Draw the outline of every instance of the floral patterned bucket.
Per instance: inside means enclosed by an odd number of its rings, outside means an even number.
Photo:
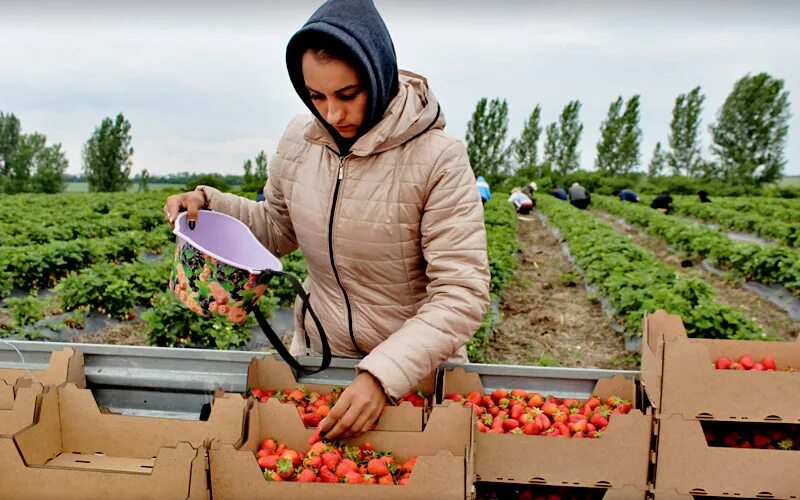
[[[257,301],[264,293],[272,276],[282,276],[288,279],[300,297],[312,318],[319,333],[323,352],[323,367],[315,372],[325,370],[330,361],[330,350],[324,330],[309,304],[307,294],[295,276],[283,272],[281,262],[259,242],[246,225],[237,219],[219,212],[201,210],[194,230],[189,228],[186,211],[179,214],[173,232],[178,238],[169,285],[171,291],[177,295],[182,303],[191,310],[205,317],[215,317],[239,324],[244,323],[251,311],[275,348],[287,362],[299,371],[308,372],[307,368],[302,366],[289,354],[256,305]]]

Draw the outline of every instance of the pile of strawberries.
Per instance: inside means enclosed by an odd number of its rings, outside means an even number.
[[[512,499],[519,500],[590,500],[602,498],[605,491],[594,488],[561,487],[543,486],[534,486],[514,484],[486,483],[479,483],[477,486],[477,500],[508,500]]]
[[[306,428],[316,428],[322,420],[336,403],[344,389],[340,387],[333,388],[331,392],[324,394],[314,391],[310,391],[301,387],[283,390],[264,390],[259,387],[254,387],[245,396],[252,396],[262,403],[267,403],[272,397],[283,403],[291,403],[295,405]],[[418,407],[423,407],[425,403],[425,393],[411,391],[397,400],[397,404],[407,401]]]
[[[766,371],[776,371],[777,367],[774,358],[771,356],[766,356],[759,362],[754,362],[753,358],[748,354],[741,356],[738,361],[733,361],[726,357],[721,357],[717,359],[714,366],[718,369]]]
[[[744,424],[721,422],[703,422],[704,433],[708,446],[736,448],[750,448],[788,450],[800,450],[800,426],[794,424],[790,425],[784,424]]]
[[[315,441],[307,452],[299,452],[268,438],[263,441],[256,455],[259,466],[263,469],[265,478],[269,481],[283,481],[364,484],[405,485],[409,479],[416,460],[416,456],[401,464],[397,464],[390,452],[376,452],[368,442],[360,447],[322,441]]]
[[[445,400],[460,402],[466,406],[472,407],[477,419],[477,427],[482,432],[502,434],[506,433],[517,434],[580,438],[596,438],[601,436],[612,414],[627,414],[632,408],[632,403],[617,396],[611,396],[604,401],[594,396],[584,402],[574,399],[561,399],[551,395],[544,398],[540,393],[529,393],[520,389],[509,390],[497,389],[489,396],[476,391],[468,394],[450,393],[445,395]]]

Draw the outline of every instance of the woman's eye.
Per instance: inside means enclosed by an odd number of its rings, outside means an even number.
[[[360,92],[360,91],[345,95],[340,95],[340,98],[343,100],[348,101],[354,99]]]
[[[310,95],[310,99],[313,101],[316,100],[320,100],[324,99],[324,96],[320,95],[312,95],[314,94]]]

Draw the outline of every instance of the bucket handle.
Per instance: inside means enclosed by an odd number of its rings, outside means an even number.
[[[275,270],[269,270],[268,273],[272,276],[280,276],[288,279],[297,294],[301,299],[312,318],[319,334],[322,347],[322,362],[319,368],[315,369],[303,366],[290,354],[279,337],[274,331],[265,318],[259,308],[257,304],[253,307],[253,312],[259,325],[282,359],[298,372],[310,375],[324,371],[329,367],[332,359],[329,343],[323,327],[317,316],[313,310],[310,304],[308,295],[296,277],[291,274]]]

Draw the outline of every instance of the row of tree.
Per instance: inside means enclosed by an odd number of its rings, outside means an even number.
[[[717,114],[717,121],[709,126],[712,141],[711,150],[715,161],[703,158],[700,137],[701,115],[705,98],[699,86],[676,98],[666,148],[660,141],[656,143],[647,171],[653,177],[668,173],[697,178],[718,178],[737,184],[762,184],[781,179],[786,162],[784,150],[790,115],[788,93],[784,88],[784,82],[764,72],[753,76],[749,74],[738,80]],[[581,103],[577,100],[569,102],[563,109],[557,121],[543,127],[541,121],[541,106],[537,105],[527,119],[519,136],[507,144],[508,122],[508,105],[506,100],[481,98],[467,126],[466,141],[470,160],[476,175],[482,175],[490,182],[497,182],[509,174],[522,173],[532,178],[548,177],[553,173],[567,175],[581,168],[579,147],[583,126],[579,117]],[[621,95],[610,104],[606,118],[601,124],[594,167],[600,172],[610,175],[630,173],[639,169],[642,132],[640,125],[640,95],[634,95],[625,100]],[[539,156],[539,143],[543,130],[545,134],[541,162]]]

